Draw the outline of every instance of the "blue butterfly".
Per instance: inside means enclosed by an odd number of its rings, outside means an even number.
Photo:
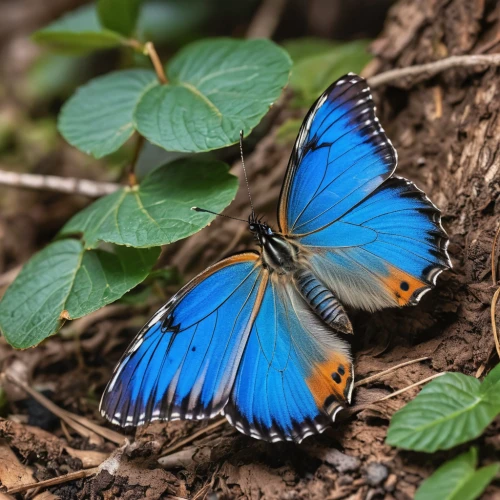
[[[140,425],[154,420],[205,419],[222,413],[240,432],[269,441],[291,440],[298,442],[312,434],[321,432],[333,422],[339,410],[351,400],[354,376],[348,343],[336,333],[353,333],[344,305],[369,311],[415,303],[435,284],[438,274],[451,265],[447,252],[448,239],[440,223],[440,212],[412,182],[393,175],[397,162],[397,153],[379,123],[369,87],[363,78],[350,73],[334,83],[322,94],[306,116],[293,149],[279,201],[278,232],[251,215],[248,228],[259,239],[260,252],[249,251],[226,258],[198,275],[169,300],[141,330],[118,364],[101,400],[101,413],[112,422],[121,426]]]

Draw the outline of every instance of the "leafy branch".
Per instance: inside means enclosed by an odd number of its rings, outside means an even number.
[[[139,181],[133,172],[145,140],[171,151],[196,153],[225,147],[237,142],[241,128],[249,134],[279,97],[290,76],[291,60],[285,51],[269,40],[203,39],[185,47],[164,66],[152,42],[139,40],[136,35],[141,2],[137,0],[99,0],[97,6],[86,6],[71,13],[36,33],[34,39],[57,49],[77,53],[114,47],[124,50],[133,50],[149,57],[154,69],[128,68],[98,77],[79,88],[63,107],[58,118],[58,129],[68,142],[86,154],[101,158],[114,153],[136,134],[137,138],[128,171],[128,186],[4,172],[0,171],[0,184],[78,193],[101,198],[69,220],[56,239],[27,263],[7,290],[0,304],[0,328],[7,341],[16,348],[25,348],[35,345],[59,330],[65,321],[82,317],[120,298],[149,275],[159,254],[159,247],[189,236],[213,221],[214,215],[194,212],[189,208],[198,204],[219,213],[234,199],[238,180],[229,173],[229,167],[222,162],[201,160],[194,157],[161,166]]]

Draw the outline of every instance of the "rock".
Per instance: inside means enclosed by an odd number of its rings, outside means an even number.
[[[337,449],[333,448],[332,449],[311,447],[307,450],[310,455],[331,465],[340,473],[352,472],[358,470],[361,463],[359,459],[345,454]]]
[[[380,484],[385,481],[389,474],[388,468],[384,465],[380,463],[373,462],[368,464],[365,469],[365,473],[366,483],[372,486],[376,486]]]

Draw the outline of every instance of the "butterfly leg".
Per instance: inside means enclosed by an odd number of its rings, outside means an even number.
[[[352,325],[342,305],[331,290],[324,285],[309,269],[300,269],[294,273],[294,279],[297,289],[316,314],[325,322],[334,329],[344,333],[352,334],[353,330]]]

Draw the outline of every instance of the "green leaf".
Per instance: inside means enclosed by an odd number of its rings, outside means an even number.
[[[173,267],[160,269],[151,272],[143,284],[124,295],[119,301],[120,303],[137,304],[144,304],[150,296],[156,295],[159,298],[165,300],[165,288],[171,286],[178,286],[182,285],[182,280],[177,268]]]
[[[130,138],[134,131],[133,115],[137,104],[143,95],[151,88],[158,85],[157,77],[153,71],[141,69],[130,69],[112,73],[95,79],[78,89],[76,93],[65,103],[59,116],[58,127],[61,133],[69,143],[86,153],[99,158],[114,152]]]
[[[434,474],[423,482],[417,491],[415,496],[415,500],[474,500],[478,498],[487,486],[493,479],[500,469],[500,464],[493,464],[476,470],[477,462],[477,449],[471,448],[470,450],[454,459],[447,462],[437,469]]]
[[[212,39],[193,43],[185,48],[172,60],[167,69],[169,84],[152,88],[144,95],[136,109],[135,116],[138,131],[151,142],[171,151],[198,152],[221,148],[238,142],[240,129],[247,135],[256,126],[279,96],[288,79],[291,63],[289,56],[273,42],[266,40],[252,40]]]
[[[237,178],[228,173],[229,168],[226,164],[216,161],[201,161],[197,159],[181,159],[155,170],[143,179],[140,185],[133,188],[127,187],[98,200],[72,218],[61,230],[62,235],[82,233],[87,247],[94,247],[101,241],[136,247],[149,247],[167,244],[194,234],[214,219],[214,215],[192,211],[190,207],[199,206],[220,213],[235,197],[238,183]]]
[[[121,45],[124,41],[123,37],[118,33],[106,29],[102,27],[97,16],[97,13],[94,5],[86,5],[68,13],[46,27],[34,33],[32,37],[37,43],[46,44],[55,50],[74,53],[82,53],[102,49],[111,48]]]
[[[86,72],[89,70],[89,60],[88,56],[70,56],[61,54],[47,53],[40,56],[29,69],[26,80],[26,88],[30,98],[47,100],[50,99],[65,97],[72,93],[75,87],[82,83],[85,79]]]
[[[65,239],[51,244],[34,256],[24,267],[16,279],[7,290],[0,304],[0,329],[8,342],[14,347],[23,349],[36,345],[50,335],[56,333],[66,319],[76,319],[92,312],[116,300],[145,279],[159,255],[160,249],[139,250],[131,248],[115,247],[113,252],[99,250],[86,251],[81,242],[73,239]]]
[[[490,401],[494,404],[498,404],[500,400],[500,364],[497,364],[490,372],[485,378],[481,385],[481,393],[485,399]]]
[[[97,5],[97,9],[100,21],[103,27],[126,36],[130,36],[134,32],[139,15],[142,0],[98,0]]]
[[[286,50],[295,64],[296,64],[301,60],[329,52],[338,47],[343,42],[335,42],[330,40],[311,37],[304,37],[302,38],[286,40],[283,44],[283,46]]]
[[[322,50],[319,54],[300,57],[294,63],[290,84],[295,93],[294,104],[299,107],[309,107],[330,84],[340,77],[349,72],[359,73],[373,57],[367,51],[368,41],[359,40],[353,42],[338,44],[329,50]]]
[[[500,412],[500,391],[491,390],[498,385],[497,367],[491,374],[491,382],[482,386],[476,378],[458,373],[447,373],[426,385],[415,399],[393,415],[388,431],[387,443],[401,448],[432,453],[437,450],[448,449],[478,437]]]

